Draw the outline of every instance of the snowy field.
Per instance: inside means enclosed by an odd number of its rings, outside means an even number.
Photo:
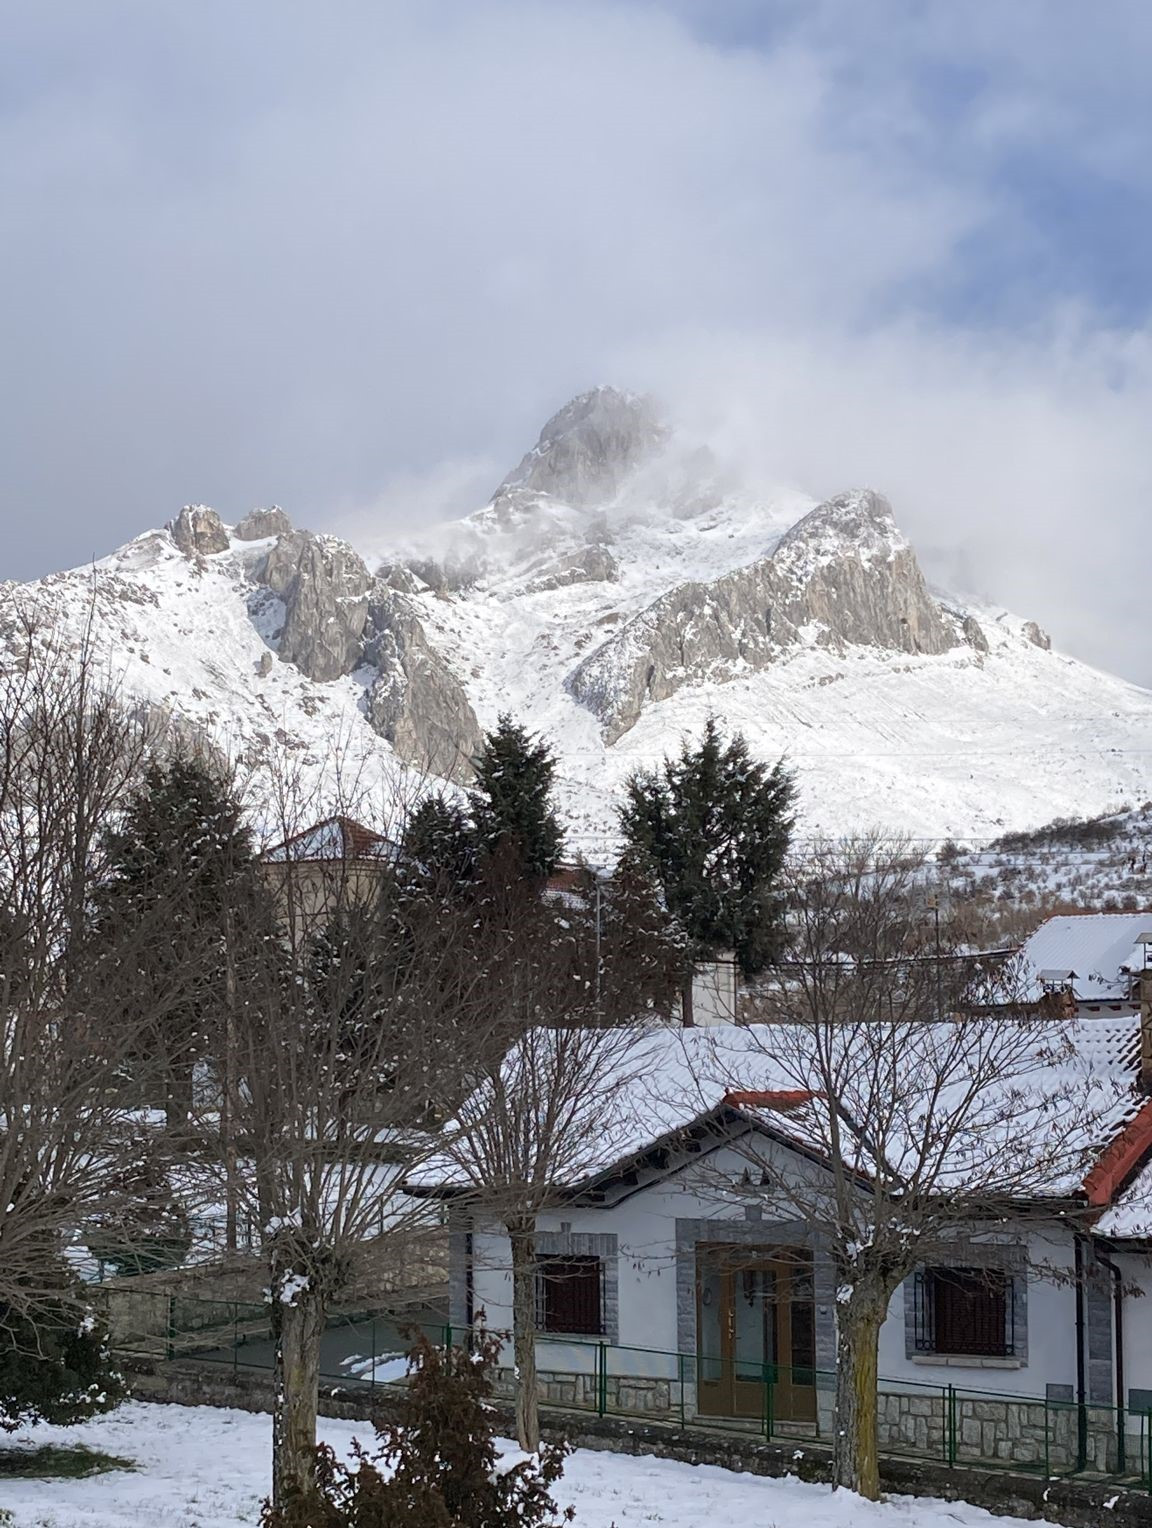
[[[89,1447],[134,1460],[138,1468],[132,1473],[118,1471],[82,1480],[0,1480],[0,1507],[12,1514],[12,1528],[234,1528],[258,1523],[261,1501],[268,1488],[270,1420],[238,1411],[132,1403],[109,1416],[73,1429],[38,1427],[18,1435],[20,1443]],[[663,1460],[580,1451],[570,1458],[556,1500],[576,1509],[575,1528],[720,1528],[724,1524],[747,1523],[759,1528],[978,1528],[1025,1528],[1020,1519],[997,1518],[969,1505],[901,1498],[880,1506],[818,1486],[759,1478]],[[370,1425],[324,1419],[322,1437],[340,1451],[355,1437],[371,1438]]]

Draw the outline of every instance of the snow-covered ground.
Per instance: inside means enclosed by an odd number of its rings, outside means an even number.
[[[270,1419],[233,1410],[130,1403],[112,1415],[72,1429],[39,1427],[18,1435],[22,1443],[86,1446],[135,1460],[138,1469],[75,1480],[0,1480],[0,1508],[12,1513],[13,1528],[232,1528],[259,1523],[261,1502],[268,1489]],[[559,1504],[576,1508],[575,1528],[699,1528],[705,1524],[749,1523],[761,1528],[978,1528],[1025,1528],[1020,1519],[996,1518],[974,1506],[900,1497],[882,1506],[793,1480],[776,1481],[664,1460],[579,1451],[570,1458],[556,1497]],[[355,1437],[370,1438],[369,1424],[322,1420],[322,1437],[343,1452]]]

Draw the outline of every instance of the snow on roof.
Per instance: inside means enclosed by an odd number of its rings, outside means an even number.
[[[398,846],[384,836],[345,816],[336,815],[296,834],[265,852],[261,857],[267,862],[274,863],[312,861],[342,861],[352,859],[372,859],[395,860],[400,852]]]
[[[1144,946],[1140,936],[1152,933],[1152,912],[1137,913],[1060,916],[1048,918],[1023,945],[1020,953],[1025,981],[1029,981],[1030,995],[1036,999],[1055,986],[1069,986],[1080,1001],[1123,1001],[1130,997],[1132,974],[1144,968]]]
[[[691,1129],[716,1120],[727,1110],[809,1153],[822,1154],[821,1093],[812,1090],[814,1071],[804,1060],[812,1054],[813,1032],[796,1026],[770,1025],[675,1029],[660,1025],[640,1031],[632,1048],[622,1049],[618,1032],[609,1032],[610,1061],[599,1074],[592,1059],[589,1074],[598,1078],[579,1110],[577,1141],[566,1149],[560,1170],[551,1173],[553,1187],[571,1193]],[[956,1131],[955,1161],[944,1164],[937,1186],[964,1187],[976,1158],[986,1165],[999,1153],[1010,1163],[1021,1148],[1045,1148],[1045,1164],[1036,1180],[1036,1197],[1072,1196],[1083,1192],[1085,1173],[1148,1102],[1133,1087],[1139,1019],[1123,1016],[1044,1027],[1027,1064],[1018,1068],[967,1117],[968,1129]],[[446,1130],[451,1147],[426,1161],[408,1181],[418,1188],[462,1191],[491,1189],[489,1159],[483,1148],[470,1157],[468,1121],[483,1118],[483,1090]],[[934,1045],[954,1056],[955,1027],[923,1025],[913,1044],[922,1046],[930,1062]],[[913,1109],[904,1139],[886,1142],[887,1157],[914,1161],[917,1147]],[[870,1026],[845,1026],[844,1046],[867,1045]],[[512,1052],[505,1063],[504,1094],[514,1091],[516,1066],[525,1063]],[[863,1174],[871,1172],[864,1131],[854,1167]],[[947,1086],[964,1090],[965,1078],[958,1073]],[[539,1030],[530,1043],[539,1064]],[[891,1029],[878,1025],[872,1040]]]
[[[1123,1240],[1127,1239],[1140,1240],[1152,1238],[1152,1162],[1148,1162],[1098,1220],[1094,1227],[1095,1233],[1107,1239]]]

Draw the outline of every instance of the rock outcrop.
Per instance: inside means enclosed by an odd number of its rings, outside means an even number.
[[[337,538],[296,530],[281,536],[267,554],[259,573],[259,580],[282,599],[286,611],[278,648],[281,659],[294,664],[311,679],[328,682],[352,671],[362,660],[364,631],[372,579],[364,563],[351,546]]]
[[[367,693],[367,715],[374,729],[387,739],[405,762],[439,777],[460,781],[471,777],[471,761],[481,742],[481,729],[463,688],[444,659],[429,642],[411,596],[400,590],[379,582],[370,605],[365,642],[365,659],[376,666],[379,674]]]
[[[838,649],[855,644],[920,654],[944,653],[962,640],[956,626],[930,596],[912,549],[897,529],[886,501],[868,491],[843,495],[815,508],[783,536],[769,556],[710,583],[685,583],[661,597],[578,665],[567,681],[570,692],[600,718],[610,743],[634,725],[646,701],[666,699],[687,684],[728,679],[767,667],[788,650],[805,643]]]
[[[574,584],[593,582],[615,582],[619,577],[619,567],[616,560],[605,545],[595,544],[559,556],[552,561],[546,570],[529,579],[524,588],[525,593],[545,592]]]
[[[166,527],[177,547],[187,556],[208,555],[227,551],[230,544],[229,537],[219,516],[212,508],[200,505],[183,507],[177,517],[168,523]]]
[[[1029,620],[1022,626],[1022,633],[1029,642],[1045,651],[1051,651],[1051,637],[1033,620]]]
[[[598,506],[612,501],[627,478],[666,438],[667,433],[651,399],[619,391],[611,387],[599,387],[572,400],[546,423],[535,446],[507,476],[494,495],[493,506],[525,496],[549,496],[577,506]]]
[[[249,512],[233,529],[233,537],[243,541],[253,541],[290,534],[293,529],[292,523],[285,511],[278,506],[274,505],[266,508],[256,508]]]
[[[971,613],[963,616],[961,623],[962,634],[969,646],[982,653],[988,653],[990,649],[990,644],[978,620]]]

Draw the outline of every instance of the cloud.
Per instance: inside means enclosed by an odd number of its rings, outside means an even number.
[[[1112,312],[1086,276],[1049,257],[1050,229],[1021,187],[1036,160],[1132,186],[1138,57],[1152,36],[1139,8],[1115,3],[1116,28],[1055,22],[1049,5],[678,4],[528,0],[335,0],[329,5],[111,0],[99,12],[76,0],[9,18],[0,49],[0,196],[14,216],[0,255],[9,364],[0,394],[8,485],[2,575],[27,576],[101,552],[192,500],[215,503],[227,517],[276,499],[302,523],[339,525],[368,506],[386,530],[472,507],[566,397],[597,380],[653,388],[772,478],[823,492],[866,480],[887,491],[934,565],[1049,623],[1065,646],[1151,681],[1152,659],[1138,644],[1140,581],[1129,555],[1149,493],[1142,440],[1150,377],[1142,314]]]

